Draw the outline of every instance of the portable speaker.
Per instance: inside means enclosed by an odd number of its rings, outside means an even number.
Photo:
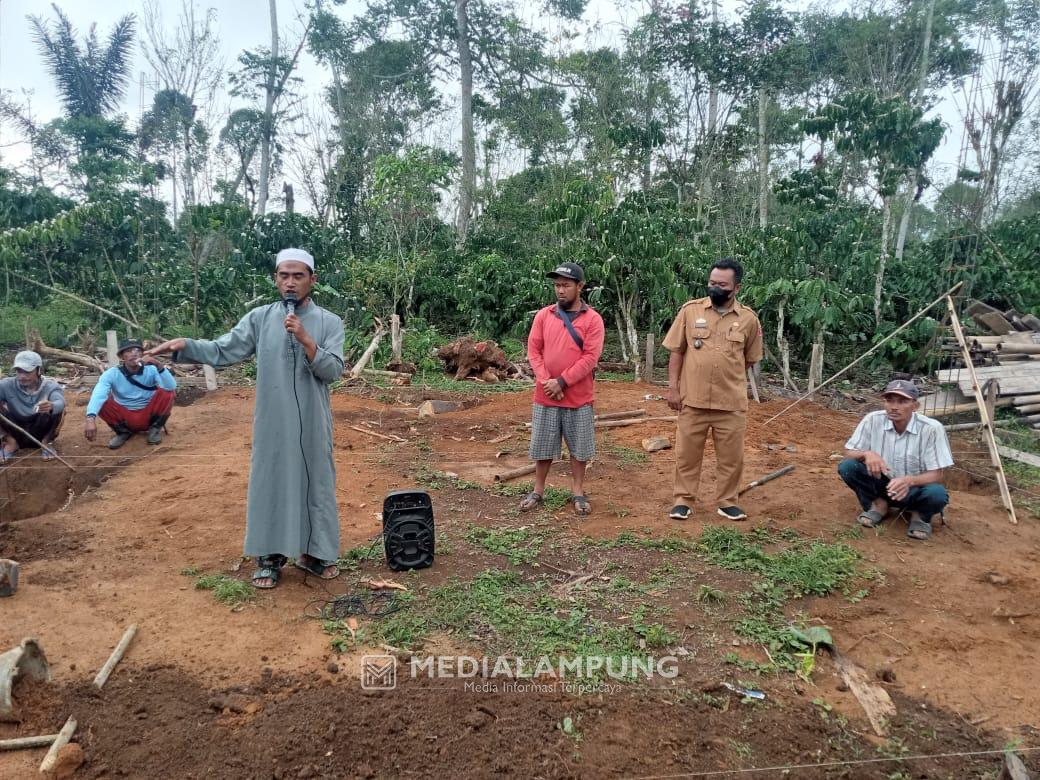
[[[435,528],[431,498],[427,492],[419,490],[398,490],[390,493],[385,497],[383,507],[383,535],[386,560],[390,568],[395,571],[425,568],[432,565],[435,551]]]

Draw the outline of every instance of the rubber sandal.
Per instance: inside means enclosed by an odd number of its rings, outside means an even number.
[[[286,561],[285,557],[280,555],[271,555],[269,556],[262,556],[257,559],[258,567],[251,575],[251,581],[254,587],[258,589],[272,589],[276,587],[280,579],[281,570]],[[270,579],[273,583],[269,585],[261,585],[257,583],[264,579]]]
[[[575,513],[580,516],[585,516],[591,513],[591,506],[585,495],[576,495],[572,497],[572,501]]]
[[[295,567],[323,580],[331,580],[337,578],[342,573],[339,567],[332,561],[325,561],[309,555],[303,554],[293,562]],[[330,568],[336,569],[332,575],[327,573]]]
[[[543,495],[532,491],[525,496],[521,501],[519,507],[521,511],[529,511],[543,505]]]
[[[8,452],[0,448],[0,465],[2,465],[13,461],[15,456],[18,451],[17,449],[13,451]]]
[[[56,453],[54,449],[49,447],[43,447],[41,450],[41,456],[43,460],[48,461],[52,460],[56,458]]]
[[[856,520],[859,525],[866,528],[875,528],[881,525],[884,521],[885,517],[877,510],[870,509],[862,512],[857,516]]]
[[[917,541],[926,541],[932,536],[932,528],[930,522],[918,518],[910,521],[907,533],[908,537]]]

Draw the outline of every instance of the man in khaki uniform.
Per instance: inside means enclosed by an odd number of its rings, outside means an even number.
[[[710,429],[714,441],[717,465],[717,510],[719,515],[732,520],[742,520],[748,516],[736,504],[742,473],[747,401],[746,370],[761,359],[763,354],[762,330],[756,314],[736,301],[743,275],[742,266],[730,257],[715,262],[710,271],[707,297],[689,301],[680,309],[663,343],[670,351],[668,405],[679,412],[676,439],[676,462],[673,491],[675,505],[668,516],[680,520],[689,519],[699,487],[704,446]]]

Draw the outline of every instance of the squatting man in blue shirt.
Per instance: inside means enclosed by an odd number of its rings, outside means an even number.
[[[953,465],[952,453],[942,423],[918,413],[920,390],[909,380],[894,380],[883,391],[884,410],[869,413],[861,420],[852,436],[845,445],[845,459],[839,465],[839,473],[844,482],[856,493],[863,510],[856,519],[861,526],[872,528],[879,526],[892,508],[900,508],[909,513],[908,537],[925,542],[932,534],[931,519],[942,513],[950,498],[942,483],[943,470]]]
[[[111,449],[119,448],[136,433],[147,431],[148,444],[161,444],[164,426],[170,415],[175,399],[176,381],[169,369],[153,356],[143,354],[142,342],[129,338],[120,344],[116,352],[122,363],[103,372],[93,390],[87,408],[84,435],[88,441],[94,441],[97,431],[96,418],[100,416],[112,429],[115,434],[107,445]]]

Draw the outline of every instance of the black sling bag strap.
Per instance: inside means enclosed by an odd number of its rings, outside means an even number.
[[[120,366],[120,371],[129,382],[135,386],[141,389],[152,392],[158,388],[158,385],[152,386],[147,386],[137,381],[133,377],[124,366]]]
[[[560,311],[558,307],[558,312],[562,320],[570,335],[578,347],[583,350],[585,343],[574,327],[572,322],[565,312]]]

